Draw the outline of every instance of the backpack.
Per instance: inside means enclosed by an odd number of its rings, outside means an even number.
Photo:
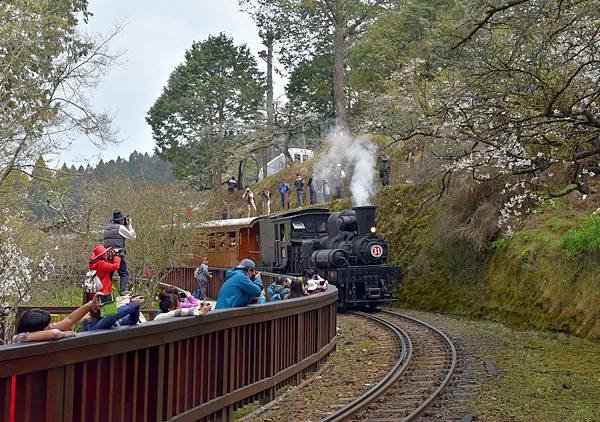
[[[94,293],[98,292],[102,290],[103,286],[101,281],[97,275],[96,270],[90,270],[86,272],[86,277],[82,285],[84,292],[89,293]]]
[[[198,279],[198,275],[200,268],[201,267],[197,267],[194,271],[193,276],[194,274],[194,279],[198,280],[196,279]]]

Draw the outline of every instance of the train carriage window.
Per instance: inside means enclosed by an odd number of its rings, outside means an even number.
[[[301,221],[292,221],[292,226],[294,230],[305,230],[306,228],[303,222]]]
[[[227,245],[232,248],[236,248],[238,244],[237,233],[235,232],[228,232],[228,240]]]
[[[290,239],[290,233],[291,235],[290,225],[285,223],[281,223],[280,225],[279,223],[279,235],[278,237],[280,241],[289,241]]]
[[[217,247],[219,248],[223,248],[226,246],[227,242],[226,233],[222,232],[218,232],[216,235],[217,243]]]
[[[318,232],[321,233],[326,233],[327,231],[327,224],[326,226],[327,221],[325,220],[323,221],[321,221],[318,226]]]

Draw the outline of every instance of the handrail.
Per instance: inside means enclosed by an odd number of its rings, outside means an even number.
[[[267,401],[274,397],[275,391],[285,385],[298,383],[306,372],[318,367],[335,345],[337,290],[332,285],[327,292],[307,297],[241,308],[213,311],[199,318],[178,318],[148,322],[142,325],[78,334],[75,338],[49,342],[0,346],[0,420],[39,420],[167,420],[230,419],[234,410],[253,400]]]

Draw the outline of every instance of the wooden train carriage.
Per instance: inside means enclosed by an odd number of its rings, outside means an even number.
[[[183,264],[198,266],[203,256],[208,257],[210,266],[228,268],[237,265],[241,259],[248,258],[252,259],[257,265],[261,265],[261,257],[259,239],[259,224],[260,216],[250,218],[244,218],[221,220],[215,220],[197,224],[190,227],[194,232],[193,240],[188,244],[182,245],[181,252],[181,260]]]

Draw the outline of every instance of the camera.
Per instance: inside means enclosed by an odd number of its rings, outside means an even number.
[[[106,260],[112,262],[115,254],[115,250],[112,248],[108,248],[106,254]]]
[[[104,295],[100,295],[98,296],[98,300],[100,304],[100,306],[102,306],[108,303],[114,302],[115,300],[114,296],[111,292],[110,294]]]
[[[113,256],[116,255],[124,259],[125,253],[123,248],[113,248]]]

